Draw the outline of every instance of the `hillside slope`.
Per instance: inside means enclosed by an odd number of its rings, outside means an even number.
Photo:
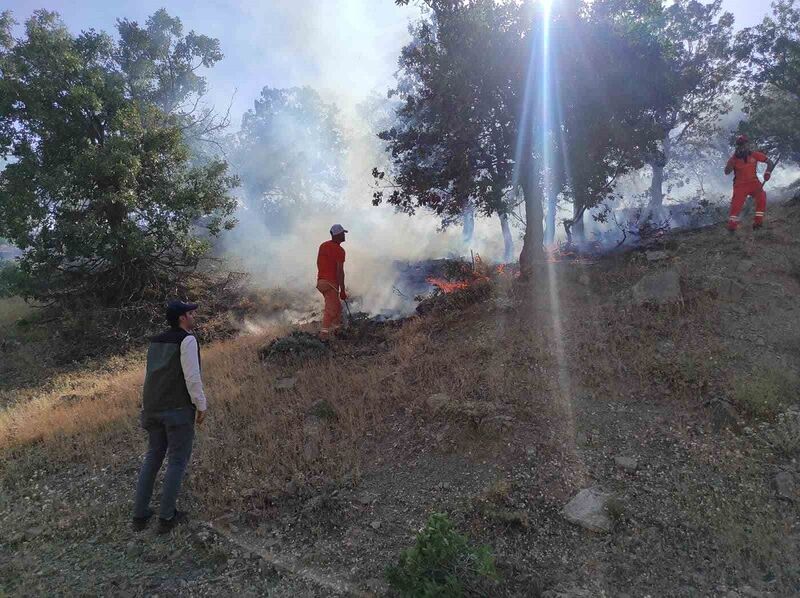
[[[199,430],[184,499],[195,520],[168,540],[147,532],[137,536],[127,528],[132,489],[145,439],[135,425],[142,363],[107,376],[72,376],[69,394],[51,389],[0,412],[0,448],[2,455],[0,589],[10,594],[220,595],[239,594],[289,596],[382,595],[388,591],[383,574],[434,511],[445,512],[471,541],[491,547],[501,576],[491,596],[791,596],[800,592],[800,529],[798,525],[800,434],[800,314],[800,206],[772,208],[766,230],[729,235],[721,226],[673,235],[648,248],[602,259],[549,263],[528,288],[504,273],[399,326],[356,328],[328,354],[303,361],[261,362],[258,349],[281,331],[214,344],[203,354],[211,411],[206,427]],[[566,520],[561,509],[585,488],[599,488],[615,497],[606,510],[614,529],[607,533],[591,532]]]

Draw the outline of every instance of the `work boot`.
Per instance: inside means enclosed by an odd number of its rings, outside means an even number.
[[[131,526],[133,530],[137,532],[142,531],[146,528],[152,515],[154,514],[152,510],[148,509],[148,514],[143,517],[133,517]]]
[[[188,517],[187,513],[176,509],[173,517],[166,519],[159,517],[159,523],[157,531],[158,534],[166,534],[172,531],[173,528],[188,521]]]

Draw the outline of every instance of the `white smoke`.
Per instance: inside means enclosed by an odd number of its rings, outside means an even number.
[[[256,50],[276,45],[294,50],[286,59],[288,75],[276,82],[265,75],[246,107],[250,107],[262,86],[307,85],[317,90],[325,101],[337,104],[347,144],[344,191],[334,200],[315,199],[312,210],[305,209],[288,231],[272,232],[255,212],[243,207],[238,215],[239,225],[223,239],[223,248],[235,267],[241,267],[259,287],[307,291],[311,298],[316,298],[316,256],[319,245],[330,238],[328,231],[333,223],[342,223],[350,232],[345,246],[347,257],[345,268],[348,293],[358,298],[357,307],[371,313],[407,311],[413,306],[412,298],[401,296],[395,289],[396,261],[411,261],[475,253],[490,261],[502,258],[502,237],[498,219],[478,219],[470,246],[464,246],[458,227],[441,232],[439,219],[423,212],[412,217],[395,213],[390,206],[372,206],[372,168],[377,165],[373,134],[356,107],[370,95],[384,95],[392,85],[400,49],[409,40],[408,21],[419,14],[415,8],[399,8],[390,2],[383,4],[367,0],[350,0],[335,3],[322,0],[306,0],[300,3],[287,1],[271,2],[268,7],[243,1],[238,8],[250,20],[281,24],[279,30],[270,25],[264,25],[274,37],[259,40],[244,32],[236,34],[250,36],[237,42],[252,44]],[[314,74],[299,77],[296,70]]]

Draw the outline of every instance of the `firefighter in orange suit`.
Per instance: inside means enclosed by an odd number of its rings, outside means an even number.
[[[736,150],[734,154],[728,161],[725,168],[725,174],[734,173],[733,193],[727,227],[729,231],[734,232],[738,228],[740,221],[740,213],[748,196],[754,197],[756,210],[752,226],[754,230],[762,227],[766,208],[767,197],[762,185],[770,179],[775,164],[764,153],[750,150],[748,136],[742,135],[736,139]],[[757,167],[759,162],[767,163],[767,169],[764,175],[764,182],[760,181],[757,174]]]
[[[345,278],[344,273],[345,251],[341,246],[345,241],[346,230],[339,224],[334,224],[330,230],[331,240],[325,242],[319,247],[317,263],[318,267],[317,290],[324,296],[324,307],[322,327],[319,338],[326,340],[340,327],[342,312],[341,301],[346,301]]]

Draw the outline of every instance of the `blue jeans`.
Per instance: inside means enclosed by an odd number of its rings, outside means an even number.
[[[194,433],[195,407],[185,407],[158,412],[141,412],[141,425],[148,433],[148,447],[137,483],[133,517],[143,518],[149,515],[149,505],[157,475],[168,452],[168,463],[163,483],[159,516],[164,519],[169,519],[174,515],[177,496],[179,492],[182,480],[191,455]]]

